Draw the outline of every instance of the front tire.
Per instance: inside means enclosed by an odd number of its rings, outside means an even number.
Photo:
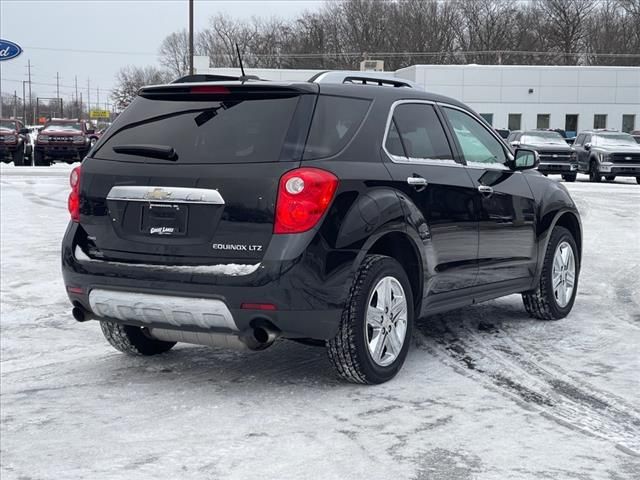
[[[593,183],[597,183],[601,182],[601,176],[598,171],[598,168],[596,162],[591,162],[589,172],[589,181]]]
[[[22,148],[18,148],[13,154],[13,158],[14,166],[23,166],[25,162],[25,156],[24,145]]]
[[[580,267],[577,246],[571,233],[564,227],[556,226],[552,231],[543,262],[542,273],[537,287],[534,291],[522,293],[523,302],[527,313],[532,317],[544,320],[556,320],[566,317],[573,307],[577,290]]]
[[[410,343],[414,319],[413,300],[410,282],[402,266],[393,258],[380,255],[370,255],[365,258],[356,275],[348,296],[337,335],[327,342],[327,349],[330,360],[340,377],[352,383],[377,384],[390,380],[398,373],[406,358]]]
[[[50,166],[50,162],[46,160],[45,156],[43,152],[35,151],[34,156],[34,165],[37,166]]]
[[[575,182],[577,177],[577,174],[563,174],[562,177],[563,180],[567,182]]]
[[[129,355],[138,356],[147,356],[160,354],[169,351],[175,344],[175,342],[166,342],[154,339],[147,335],[142,327],[131,326],[103,320],[100,323],[103,334],[112,347],[120,351]]]

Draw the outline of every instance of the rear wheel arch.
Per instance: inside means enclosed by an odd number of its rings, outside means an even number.
[[[378,254],[394,258],[404,269],[410,282],[414,300],[416,314],[419,314],[420,303],[423,295],[423,261],[414,240],[405,232],[399,231],[391,231],[380,236],[363,254],[368,255]]]
[[[571,212],[566,212],[561,214],[553,226],[561,226],[567,229],[572,235],[576,244],[578,251],[579,257],[581,257],[582,251],[582,232],[579,220],[575,214]]]

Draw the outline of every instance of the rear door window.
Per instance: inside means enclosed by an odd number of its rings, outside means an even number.
[[[282,159],[281,155],[286,148],[286,140],[292,124],[300,96],[296,95],[272,98],[251,98],[234,95],[224,99],[207,101],[174,101],[138,97],[121,117],[127,116],[120,124],[115,123],[109,131],[114,133],[100,146],[94,156],[101,158],[132,162],[149,162],[148,157],[115,152],[112,148],[133,145],[147,145],[173,148],[177,156],[176,163],[209,164],[274,162]],[[308,119],[306,125],[297,126],[308,130]]]
[[[412,103],[404,103],[397,106],[394,111],[392,121],[387,136],[385,146],[387,152],[394,156],[403,157],[409,160],[452,160],[452,153],[443,128],[433,106],[428,104]]]
[[[303,159],[308,160],[323,158],[335,155],[341,151],[353,137],[364,119],[371,103],[371,100],[325,95],[319,95],[308,138],[306,144]]]

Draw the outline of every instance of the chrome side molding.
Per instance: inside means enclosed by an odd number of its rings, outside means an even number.
[[[178,187],[148,186],[113,186],[107,196],[107,200],[138,202],[169,203],[191,203],[221,205],[225,204],[224,200],[217,190],[209,189]]]

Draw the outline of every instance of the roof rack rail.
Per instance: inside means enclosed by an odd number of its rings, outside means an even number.
[[[402,80],[394,78],[391,73],[386,74],[382,73],[379,74],[359,71],[325,71],[316,74],[308,80],[315,83],[348,84],[365,85],[385,86],[397,88],[411,88],[422,89],[419,86],[407,80]]]
[[[371,77],[361,76],[349,76],[345,77],[342,83],[349,83],[367,85],[390,86],[398,88],[413,88],[410,84],[404,81],[389,79]]]

